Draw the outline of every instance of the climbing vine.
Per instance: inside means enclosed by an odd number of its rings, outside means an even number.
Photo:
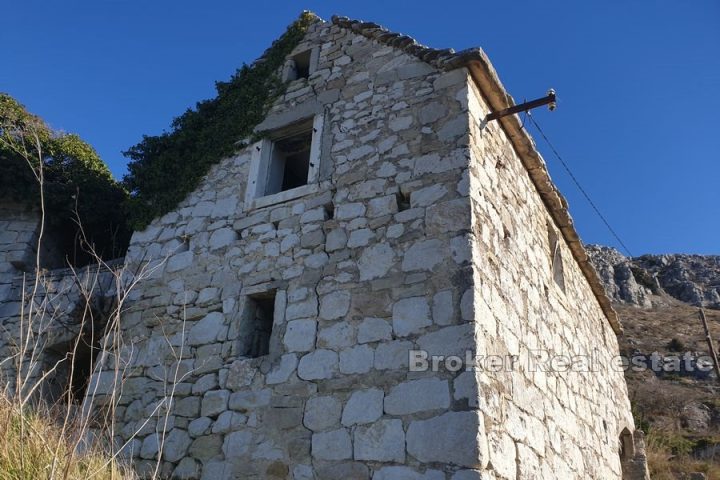
[[[170,211],[189,193],[193,191],[212,165],[236,152],[238,148],[238,141],[251,136],[254,126],[261,122],[274,100],[284,93],[285,87],[278,74],[286,57],[301,40],[310,24],[317,18],[305,11],[264,54],[261,58],[250,65],[244,65],[226,82],[216,82],[217,97],[201,101],[173,121],[169,131],[157,136],[144,136],[141,142],[123,153],[129,158],[129,172],[122,181],[130,193],[129,207],[131,227],[141,230],[154,218]]]
[[[52,243],[72,265],[81,264],[93,257],[87,252],[90,246],[103,258],[111,258],[124,254],[130,236],[124,208],[128,196],[122,185],[114,180],[109,170],[92,147],[75,134],[67,134],[54,131],[39,117],[28,112],[25,107],[8,94],[0,93],[0,200],[17,202],[36,210],[40,207],[41,178],[44,197],[46,227],[52,234]]]

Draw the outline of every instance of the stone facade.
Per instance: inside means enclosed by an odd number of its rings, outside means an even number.
[[[303,120],[314,119],[309,184],[269,195],[248,195],[250,182],[259,182],[268,145],[265,139],[218,163],[185,202],[132,237],[125,263],[127,273],[149,264],[154,271],[130,292],[122,324],[125,347],[119,357],[109,357],[90,385],[100,397],[118,392],[115,371],[122,372],[117,421],[118,442],[140,471],[150,473],[161,457],[161,476],[190,479],[232,479],[236,478],[488,480],[621,478],[620,431],[635,431],[622,372],[611,368],[619,325],[587,264],[562,204],[555,205],[553,185],[539,185],[545,167],[528,168],[529,154],[507,124],[482,121],[496,106],[474,63],[485,61],[483,54],[431,50],[373,25],[338,18],[314,24],[294,53],[312,51],[309,77],[293,80],[257,130],[267,135]],[[455,369],[444,363],[437,371],[414,371],[409,351],[422,350],[431,355],[512,358],[510,368]],[[551,355],[593,355],[602,366],[591,372],[545,371],[530,365],[540,349]],[[271,311],[271,332],[250,327]],[[269,335],[261,355],[254,342]]]

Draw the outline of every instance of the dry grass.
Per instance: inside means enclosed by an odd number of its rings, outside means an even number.
[[[647,437],[648,442],[647,449],[648,466],[653,480],[673,480],[682,479],[686,475],[693,472],[698,472],[705,473],[708,480],[715,480],[720,479],[720,464],[712,461],[697,459],[686,453],[675,455],[672,452],[672,448],[667,445],[667,438],[672,438],[672,436],[663,438],[662,434],[652,434]]]
[[[2,396],[0,402],[0,480],[34,480],[38,479],[61,480],[76,480],[93,478],[100,480],[126,480],[136,478],[130,470],[113,459],[100,442],[88,445],[79,436],[78,429],[62,428],[62,418],[56,420],[50,412],[46,411],[41,413],[27,408],[21,411],[17,404]]]

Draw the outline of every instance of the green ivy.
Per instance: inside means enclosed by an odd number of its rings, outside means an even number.
[[[127,225],[125,207],[128,196],[122,185],[114,180],[108,168],[99,157],[93,148],[76,135],[54,132],[41,118],[28,112],[25,107],[9,95],[0,92],[0,195],[4,201],[11,200],[25,204],[31,209],[37,209],[40,204],[40,184],[36,176],[42,166],[47,229],[49,233],[48,237],[70,263],[74,265],[85,263],[91,259],[87,246],[92,245],[96,252],[106,259],[124,255],[130,235]]]
[[[190,109],[172,122],[170,131],[157,136],[144,136],[142,141],[124,153],[130,160],[128,167],[129,172],[122,180],[130,193],[129,207],[131,227],[142,230],[155,218],[172,210],[191,192],[195,190],[212,165],[235,153],[239,147],[238,142],[251,136],[255,126],[262,121],[273,102],[284,93],[286,85],[280,79],[278,73],[287,55],[298,45],[308,28],[318,18],[305,11],[270,48],[266,50],[262,57],[249,66],[244,64],[227,82],[216,82],[217,97],[199,102],[194,109]]]

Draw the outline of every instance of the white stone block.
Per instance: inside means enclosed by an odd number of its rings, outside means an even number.
[[[317,321],[310,319],[300,319],[287,322],[286,331],[283,340],[285,346],[289,352],[303,352],[312,350],[315,346],[315,341],[317,326]]]
[[[399,300],[393,305],[393,321],[392,319],[393,330],[397,336],[404,337],[419,332],[424,328],[431,325],[430,310],[426,297],[413,297]]]
[[[404,415],[432,410],[443,409],[449,408],[450,404],[450,394],[447,380],[433,378],[422,379],[407,381],[393,387],[385,398],[384,405],[385,412],[391,415]]]
[[[336,352],[329,350],[320,349],[307,354],[301,358],[298,367],[298,376],[305,380],[315,380],[332,378],[338,371],[338,356]]]
[[[354,429],[354,459],[364,461],[395,462],[403,463],[405,460],[405,433],[403,429],[402,421],[398,419],[392,419],[388,420],[381,420],[367,426],[359,426]]]
[[[361,390],[353,392],[348,401],[343,411],[341,423],[345,426],[351,426],[357,424],[362,424],[373,423],[381,417],[383,412],[383,402],[384,392],[376,387],[371,389]]]

